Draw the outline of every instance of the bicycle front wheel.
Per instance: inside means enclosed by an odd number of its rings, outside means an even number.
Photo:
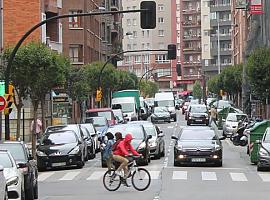
[[[115,191],[120,187],[121,183],[121,178],[120,176],[115,174],[115,170],[109,170],[107,171],[106,171],[103,177],[103,184],[105,188],[109,191]]]
[[[139,191],[143,191],[147,189],[150,185],[151,181],[151,177],[149,172],[146,169],[142,168],[138,168],[132,175],[131,179],[133,187],[137,190]]]

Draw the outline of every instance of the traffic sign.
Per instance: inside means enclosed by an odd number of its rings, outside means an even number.
[[[3,111],[6,106],[6,101],[4,97],[2,96],[0,96],[0,111]]]

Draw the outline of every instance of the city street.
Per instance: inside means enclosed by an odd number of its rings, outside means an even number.
[[[102,182],[102,177],[106,169],[100,167],[100,152],[94,160],[88,161],[83,169],[65,169],[42,172],[39,175],[39,199],[44,200],[69,200],[74,199],[87,200],[91,199],[100,200],[110,199],[111,200],[125,199],[134,200],[146,200],[189,199],[196,200],[207,199],[211,200],[217,199],[221,200],[229,199],[233,200],[246,199],[266,200],[269,195],[270,177],[270,172],[257,173],[256,166],[250,164],[249,159],[246,153],[246,147],[237,147],[232,145],[227,138],[223,143],[223,167],[200,166],[184,167],[173,167],[173,141],[170,139],[172,135],[177,133],[181,126],[185,126],[186,122],[183,115],[178,112],[178,120],[176,124],[176,122],[157,124],[165,134],[166,144],[166,153],[165,157],[159,160],[152,160],[150,164],[146,167],[151,174],[152,180],[150,187],[144,192],[136,191],[133,187],[127,188],[122,186],[115,192],[110,192],[105,189]]]

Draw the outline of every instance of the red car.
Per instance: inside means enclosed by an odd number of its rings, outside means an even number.
[[[109,123],[109,125],[114,125],[116,124],[116,120],[114,119],[116,119],[113,112],[111,108],[96,108],[92,109],[88,109],[86,112],[86,118],[90,117],[94,117],[101,116],[107,118],[107,119]]]

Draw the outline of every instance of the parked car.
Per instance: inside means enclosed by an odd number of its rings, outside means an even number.
[[[126,122],[124,118],[124,115],[121,109],[114,109],[112,110],[115,116],[117,123],[118,124],[122,124]]]
[[[152,137],[151,135],[147,135],[146,131],[145,130],[142,125],[136,124],[123,124],[119,125],[116,125],[111,127],[106,131],[109,132],[110,132],[114,134],[117,132],[121,132],[124,138],[126,134],[131,133],[134,139],[132,141],[132,146],[136,149],[138,153],[142,154],[142,159],[141,157],[138,161],[138,164],[149,165],[147,164],[151,161],[150,156],[150,152],[149,139],[153,138]],[[106,166],[104,160],[102,160],[103,166]]]
[[[202,130],[198,128],[193,129],[189,127],[190,128],[182,128],[178,136],[172,136],[171,138],[175,140],[174,149],[174,166],[180,166],[184,164],[194,164],[211,163],[217,166],[222,166],[222,144],[220,140],[226,139],[224,136],[220,137],[218,135],[214,129],[204,129]]]
[[[106,132],[109,127],[109,125],[108,120],[104,117],[88,117],[90,118],[86,118],[85,123],[92,123],[95,128],[98,132],[98,137],[101,138],[105,136]]]
[[[160,121],[169,122],[169,123],[171,122],[171,118],[169,110],[168,111],[167,107],[154,107],[153,114],[152,112],[150,119],[151,117],[151,122],[155,123],[156,122]]]
[[[88,157],[87,156],[87,142],[85,137],[79,125],[77,124],[70,124],[66,125],[59,125],[46,127],[48,128],[45,131],[45,133],[58,131],[67,130],[73,130],[76,134],[78,138],[78,139],[82,144],[83,148],[84,146],[84,151],[81,153],[83,153],[84,161],[87,161]]]
[[[90,134],[90,133],[87,128],[83,127],[85,126],[80,125],[80,127],[84,135],[85,141],[86,139],[87,149],[87,160],[90,159],[94,159],[96,156],[95,148],[94,143],[94,141]]]
[[[188,107],[188,106],[190,103],[191,102],[188,101],[184,102],[184,103],[182,107],[182,114],[184,115]]]
[[[0,165],[0,200],[8,200],[8,191],[6,182],[3,171],[4,169],[2,165]]]
[[[249,118],[248,117],[246,114],[238,113],[228,113],[228,114],[225,121],[223,125],[223,135],[227,137],[231,135],[237,131],[239,123],[241,124],[241,122],[245,121]]]
[[[196,124],[205,124],[207,127],[209,123],[209,116],[207,108],[205,105],[198,104],[194,104],[189,106],[187,118],[187,125]]]
[[[46,133],[43,137],[37,149],[37,159],[38,169],[42,171],[48,168],[62,167],[67,166],[71,166],[75,165],[79,168],[83,167],[85,163],[84,158],[84,144],[82,144],[78,138],[77,134],[72,130],[61,130],[57,131],[51,131]]]
[[[133,122],[129,122],[129,124],[139,124],[143,126],[147,134],[147,135],[151,135],[152,137],[153,138],[149,139],[150,152],[150,156],[154,156],[154,158],[158,159],[165,156],[165,145],[164,134],[157,126],[152,123],[148,121],[131,121]]]
[[[93,109],[88,109],[86,112],[86,118],[95,117],[105,117],[108,121],[109,125],[115,125],[116,123],[116,119],[113,112],[111,108],[95,108]]]
[[[261,141],[256,141],[261,144],[260,145],[258,155],[257,171],[270,170],[270,127],[266,128],[265,132]]]
[[[94,126],[92,125],[94,124],[88,123],[84,123],[86,124],[81,124],[81,126],[85,127],[89,132],[91,136],[93,139],[95,150],[95,152],[99,152],[100,150],[100,143],[98,139],[98,133]]]
[[[22,142],[18,141],[4,141],[4,142],[0,144],[0,150],[8,150],[11,154],[15,160],[16,163],[24,176],[24,186],[25,196],[27,200],[39,199],[38,198],[38,172],[37,163],[33,158],[27,146],[27,145]]]
[[[24,177],[21,170],[17,168],[16,162],[15,161],[11,154],[6,150],[0,150],[0,163],[4,168],[3,172],[7,183],[8,195],[8,199],[12,199],[21,200],[25,199],[24,184]]]

